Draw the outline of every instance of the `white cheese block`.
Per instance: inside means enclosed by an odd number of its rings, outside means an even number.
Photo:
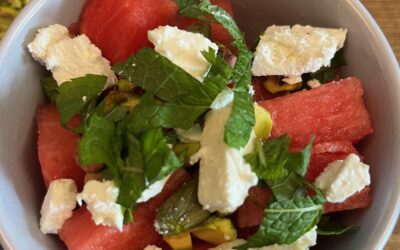
[[[34,59],[41,63],[41,64],[46,65],[46,61],[48,56],[48,48],[62,40],[70,39],[69,33],[68,29],[64,26],[58,24],[54,24],[49,26],[45,28],[39,29],[34,40],[28,45],[28,49],[32,55]]]
[[[324,66],[329,66],[331,60],[339,49],[343,47],[347,33],[347,29],[316,28],[309,26],[294,25],[293,27],[287,26],[276,26],[275,25],[267,28],[261,38],[256,50],[252,68],[253,75],[258,76],[277,75],[291,77],[298,77],[305,73],[315,72]]]
[[[72,79],[84,76],[88,74],[103,75],[108,77],[106,87],[110,86],[116,83],[116,78],[107,59],[103,58],[100,49],[90,42],[89,38],[85,35],[81,35],[77,37],[70,38],[66,27],[56,24],[39,30],[35,38],[28,46],[28,48],[34,58],[35,59],[46,66],[52,73],[59,86],[63,83],[71,80]]]
[[[148,40],[153,43],[155,47],[155,51],[164,56],[198,80],[202,82],[210,69],[210,64],[204,57],[201,52],[204,51],[208,51],[210,47],[217,53],[219,46],[201,34],[178,29],[177,27],[167,26],[161,26],[148,32]]]
[[[74,181],[70,179],[59,179],[51,182],[46,195],[40,211],[41,216],[40,221],[40,230],[45,234],[57,234],[59,230],[65,221],[72,216],[73,210],[76,206],[77,189],[76,185]]]
[[[343,160],[334,161],[327,166],[321,174],[317,177],[315,181],[315,185],[322,190],[325,194],[328,201],[334,203],[342,202],[357,192],[361,191],[362,189],[370,184],[369,166],[361,162],[359,157],[354,154],[350,154]]]
[[[168,180],[171,175],[168,175],[162,179],[157,181],[152,184],[146,189],[141,193],[141,195],[137,201],[138,202],[145,202],[157,195],[161,192]]]
[[[217,211],[224,213],[230,213],[235,211],[238,207],[242,205],[245,199],[248,195],[249,188],[257,184],[258,180],[257,176],[252,171],[250,165],[245,162],[243,155],[252,152],[255,136],[253,132],[247,146],[240,150],[228,147],[224,141],[224,127],[231,110],[231,106],[225,108],[216,110],[212,110],[207,114],[204,128],[201,139],[201,148],[197,155],[200,159],[200,166],[198,196],[200,204],[206,209],[212,212]]]
[[[108,226],[115,227],[122,231],[123,225],[123,218],[122,207],[118,204],[116,202],[119,193],[119,189],[115,186],[113,181],[103,181],[91,180],[86,183],[82,192],[78,194],[77,199],[78,202],[81,206],[83,201],[87,204],[87,208],[91,214],[92,218],[96,225],[103,225]]]

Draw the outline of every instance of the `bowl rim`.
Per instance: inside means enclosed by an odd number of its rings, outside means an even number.
[[[379,46],[378,50],[380,51],[384,61],[390,62],[387,67],[388,70],[394,80],[400,83],[400,67],[392,48],[384,34],[374,19],[363,4],[358,0],[345,0],[352,8],[369,28],[369,32],[374,36],[375,41]],[[0,43],[0,58],[3,58],[10,46],[12,45],[15,38],[21,29],[40,8],[45,4],[47,0],[31,0],[28,5],[23,8],[11,25]],[[400,189],[397,189],[395,194],[393,194],[393,198],[397,198],[395,200],[387,209],[389,215],[390,222],[386,224],[379,234],[378,240],[376,244],[372,249],[383,249],[390,237],[398,220],[400,212]],[[7,240],[6,233],[3,226],[2,220],[0,219],[0,245],[6,250],[13,249],[12,243]],[[397,173],[398,176],[400,180],[400,172]],[[0,217],[5,216],[0,214]]]

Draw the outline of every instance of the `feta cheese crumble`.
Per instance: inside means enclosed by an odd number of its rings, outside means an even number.
[[[137,201],[138,202],[145,202],[157,195],[161,192],[168,180],[171,175],[168,175],[162,179],[157,181],[152,184],[146,189],[141,193],[141,195]]]
[[[117,227],[121,232],[123,227],[123,218],[122,207],[118,204],[116,202],[119,193],[119,189],[115,186],[113,181],[103,181],[91,180],[85,184],[83,191],[77,195],[77,200],[80,206],[84,200],[87,205],[87,208],[91,214],[92,218],[96,225],[104,225],[106,226]]]
[[[74,181],[70,179],[59,179],[51,182],[43,202],[40,213],[41,214],[40,223],[40,229],[42,233],[47,234],[57,234],[59,230],[67,219],[71,217],[73,213],[73,210],[76,206],[77,189],[76,185]]]
[[[274,25],[267,28],[263,35],[261,36],[260,41],[256,49],[255,56],[252,67],[252,71],[253,75],[257,76],[280,75],[289,77],[298,77],[305,73],[315,72],[324,66],[329,66],[332,59],[337,51],[343,47],[347,33],[346,29],[317,28],[309,26],[294,25],[293,27],[287,26],[276,26]]]
[[[161,26],[148,32],[148,40],[153,43],[156,51],[184,70],[202,83],[207,74],[211,65],[204,57],[201,52],[204,51],[208,51],[210,47],[217,53],[218,49],[218,45],[202,35],[202,34],[190,32],[170,26]]]
[[[116,81],[115,75],[111,69],[109,61],[102,57],[102,53],[95,45],[91,43],[89,39],[86,35],[82,35],[72,38],[69,36],[67,27],[57,24],[56,24],[39,30],[34,40],[28,45],[28,49],[31,53],[34,59],[45,65],[53,74],[53,76],[59,86],[63,83],[75,78],[82,77],[88,74],[103,75],[108,77],[106,87],[113,85]]]
[[[247,145],[240,150],[228,147],[224,141],[224,127],[231,110],[231,106],[225,108],[216,110],[211,110],[206,116],[205,124],[200,143],[201,148],[197,155],[200,159],[198,198],[203,207],[211,212],[218,211],[222,213],[230,213],[235,211],[244,201],[248,194],[249,188],[257,184],[258,180],[257,175],[252,172],[250,165],[245,162],[243,155],[252,151],[253,145],[255,138],[254,132],[252,132],[251,137]]]
[[[317,235],[317,228],[315,225],[315,227],[295,241],[294,243],[287,245],[280,245],[276,244],[262,247],[258,248],[250,248],[247,250],[307,250],[311,247],[316,245]],[[239,246],[245,243],[246,241],[241,239],[237,239],[237,240],[229,242],[224,243],[216,247],[209,249],[212,250],[231,250],[235,247]]]
[[[48,48],[62,40],[70,39],[69,33],[68,29],[64,26],[58,24],[54,24],[45,28],[39,29],[34,40],[27,46],[29,51],[34,59],[39,62],[43,65],[46,65],[46,61],[48,56]]]
[[[354,154],[350,154],[343,160],[338,160],[331,163],[327,166],[321,174],[317,177],[315,181],[315,185],[323,191],[326,195],[327,201],[335,203],[342,202],[357,192],[361,191],[362,189],[370,184],[369,166],[361,162],[359,157]]]

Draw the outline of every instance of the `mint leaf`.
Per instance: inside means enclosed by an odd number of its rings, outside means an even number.
[[[59,93],[58,91],[58,87],[57,83],[53,77],[51,76],[49,77],[48,77],[41,79],[41,85],[46,95],[50,100],[53,103],[55,103],[56,97],[57,97]]]
[[[200,4],[200,10],[205,14],[209,14],[231,34],[234,40],[232,45],[238,49],[238,57],[233,72],[233,79],[235,95],[231,113],[225,126],[225,131],[224,140],[229,146],[238,149],[245,146],[248,141],[255,122],[253,103],[253,99],[249,93],[251,80],[251,63],[253,55],[247,47],[244,36],[231,16],[226,11],[219,7],[211,4],[209,0],[202,0]]]
[[[303,177],[300,176],[292,172],[285,177],[281,179],[277,180],[271,180],[267,181],[268,185],[272,191],[274,195],[275,198],[279,201],[291,199],[295,197],[300,197],[304,195],[306,191],[307,186],[304,184]]]
[[[179,7],[180,11],[181,14],[188,17],[201,19],[202,20],[206,20],[203,14],[198,5],[198,1],[194,0],[176,0],[177,3]]]
[[[145,90],[152,95],[158,97],[164,101],[169,102],[189,105],[204,106],[208,107],[216,97],[207,94],[203,89],[203,84],[179,67],[174,64],[165,57],[159,54],[152,49],[148,48],[144,48],[139,51],[136,56],[132,57],[122,64],[118,64],[112,69],[116,72],[131,82],[133,82]]]
[[[77,78],[67,82],[63,83],[58,89],[59,94],[56,98],[56,104],[61,116],[61,123],[65,128],[73,116],[79,113],[83,110],[86,105],[90,103],[98,97],[104,88],[107,80],[107,76],[91,75],[86,75],[86,76]]]
[[[313,136],[309,143],[301,152],[295,153],[291,153],[288,160],[287,164],[287,168],[292,171],[299,174],[299,175],[303,176],[306,174],[307,170],[310,160],[312,148],[315,136]]]
[[[343,225],[336,222],[331,221],[329,216],[322,216],[320,222],[319,220],[317,231],[319,235],[339,235],[349,231],[358,229],[358,227],[357,226],[349,225]]]
[[[323,211],[323,205],[315,203],[311,197],[297,197],[291,200],[285,200],[273,202],[265,209],[263,221],[257,233],[249,238],[247,242],[236,249],[256,248],[274,244],[291,244],[314,227],[318,223]]]
[[[184,105],[169,103],[157,104],[152,96],[146,93],[141,99],[140,104],[133,110],[131,115],[129,115],[129,129],[137,134],[139,134],[151,128],[157,127],[170,128],[176,128],[189,129],[195,122],[208,108],[201,106],[196,106]]]
[[[246,161],[251,164],[253,170],[259,178],[267,181],[276,180],[287,177],[288,173],[288,169],[286,169],[286,164],[290,156],[289,146],[290,146],[290,137],[286,134],[282,136],[265,142],[261,148],[260,142],[256,142],[257,144],[256,151],[245,156]]]
[[[96,164],[101,163],[106,165],[110,169],[117,184],[119,184],[121,178],[119,169],[121,161],[120,157],[121,147],[121,141],[119,133],[114,123],[114,122],[99,116],[95,112],[91,117],[88,124],[84,128],[84,132],[79,144],[79,159],[81,164]]]
[[[149,184],[150,185],[156,181],[160,180],[172,173],[184,164],[181,162],[172,149],[167,145],[165,137],[161,128],[154,128],[145,132],[140,138],[143,160],[145,168],[144,169],[144,173],[146,177]]]
[[[331,65],[330,66],[335,68],[338,67],[347,65],[347,62],[344,55],[344,51],[343,48],[342,48],[335,53],[334,57],[331,61]]]
[[[138,199],[145,188],[144,169],[144,165],[141,153],[141,144],[139,140],[132,134],[128,132],[125,137],[125,142],[127,150],[127,155],[125,159],[125,165],[122,170],[122,180],[121,184],[119,188],[120,190],[117,202],[118,203],[127,208],[131,208],[135,206]]]

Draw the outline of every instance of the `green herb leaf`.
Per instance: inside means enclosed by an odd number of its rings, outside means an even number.
[[[309,143],[301,152],[295,153],[290,154],[289,157],[287,164],[287,168],[292,171],[299,174],[299,175],[303,176],[306,174],[307,170],[310,160],[312,147],[314,140],[315,136],[313,136]]]
[[[135,134],[139,134],[151,128],[157,127],[170,128],[176,128],[189,129],[195,122],[208,108],[201,106],[195,106],[176,104],[171,103],[157,104],[151,95],[145,94],[141,99],[140,104],[133,110],[131,115],[129,115],[129,127]]]
[[[318,228],[317,231],[319,235],[339,235],[349,231],[358,229],[359,227],[351,225],[344,225],[331,221],[329,216],[322,216],[321,219],[318,224]]]
[[[107,165],[111,171],[113,175],[117,185],[121,182],[120,170],[119,172],[121,160],[120,156],[121,148],[121,140],[115,125],[114,122],[99,116],[95,112],[91,117],[88,124],[84,128],[84,132],[79,144],[79,159],[81,164],[95,164],[102,163]]]
[[[141,144],[139,140],[132,134],[128,132],[125,137],[125,142],[127,150],[127,155],[125,159],[125,165],[122,170],[122,180],[121,184],[119,188],[120,190],[117,202],[118,203],[127,208],[133,208],[136,204],[137,199],[138,199],[145,188],[144,170],[144,166],[142,157],[141,152]]]
[[[277,180],[271,180],[267,181],[268,185],[272,191],[274,195],[275,198],[279,201],[292,199],[296,197],[300,197],[304,195],[307,187],[302,179],[302,177],[292,172],[285,177],[281,179]]]
[[[238,49],[238,57],[233,71],[233,75],[232,79],[234,84],[235,97],[234,98],[232,110],[225,126],[225,131],[224,140],[230,147],[237,148],[244,147],[248,141],[255,122],[253,103],[253,97],[249,94],[251,79],[251,63],[253,55],[247,47],[244,36],[231,16],[226,11],[219,7],[211,4],[209,0],[202,0],[200,4],[200,10],[205,14],[209,14],[231,34],[234,40],[232,45]]]
[[[48,77],[41,79],[41,86],[45,93],[52,103],[55,103],[56,97],[57,97],[59,93],[58,91],[58,87],[57,83],[53,77],[51,76],[49,77]]]
[[[150,185],[155,182],[162,179],[172,173],[176,170],[183,165],[183,162],[179,159],[171,148],[167,145],[165,137],[161,128],[154,128],[145,132],[141,137],[140,141],[141,141],[143,161],[145,167],[144,172],[146,177],[149,184]]]
[[[152,49],[148,48],[144,48],[139,51],[135,57],[132,57],[122,64],[118,64],[112,69],[123,77],[141,87],[153,96],[157,96],[164,101],[174,103],[208,107],[217,96],[210,95],[202,89],[204,85],[185,71],[171,62],[165,57],[159,54]]]
[[[107,80],[107,76],[91,75],[86,75],[86,76],[74,79],[68,82],[63,83],[58,89],[59,94],[56,98],[56,104],[61,116],[61,124],[65,127],[67,127],[68,123],[73,116],[79,113],[83,110],[85,106],[89,104],[98,97],[104,88]]]
[[[198,1],[194,0],[176,0],[177,3],[179,7],[180,11],[181,14],[188,17],[201,19],[202,20],[207,20],[203,15],[203,14],[198,5]]]
[[[329,66],[336,68],[338,67],[347,65],[347,62],[344,55],[344,51],[343,48],[336,52],[334,57],[331,61],[331,65]]]
[[[236,248],[239,249],[255,248],[275,244],[291,244],[314,227],[318,223],[323,211],[323,206],[314,202],[312,198],[308,197],[296,197],[295,199],[289,200],[278,201],[271,203],[265,211],[265,216],[258,232],[254,235],[250,237],[246,243]]]
[[[288,173],[289,173],[285,166],[290,156],[289,146],[290,146],[290,137],[286,134],[282,136],[271,140],[266,141],[262,147],[260,142],[256,142],[257,144],[256,151],[245,156],[246,161],[251,164],[253,170],[257,175],[260,178],[267,181],[278,180],[287,177]]]

